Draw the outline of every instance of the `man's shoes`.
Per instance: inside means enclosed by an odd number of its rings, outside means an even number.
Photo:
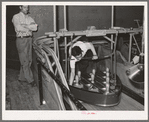
[[[37,86],[36,85],[35,81],[34,81],[29,84],[33,87]]]
[[[34,81],[30,83],[29,84],[33,87],[37,86],[36,85],[36,82]],[[18,81],[18,82],[23,83],[24,84],[25,83],[29,83],[27,81],[19,80]]]
[[[22,80],[18,80],[18,82],[23,83],[24,81],[24,83],[28,81]]]

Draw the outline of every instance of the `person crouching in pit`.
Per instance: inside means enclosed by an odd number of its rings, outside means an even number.
[[[92,60],[94,60],[98,58],[97,54],[96,53],[95,49],[92,43],[84,41],[78,41],[72,45],[73,46],[69,48],[70,62],[70,66],[71,72],[70,74],[69,85],[73,85],[73,83],[76,72],[81,71],[83,73],[85,73],[86,72],[88,67],[91,65],[93,65],[94,65],[93,67],[95,67],[95,65],[93,63],[91,64],[92,63],[88,60],[81,60],[82,58],[91,57],[92,57]]]

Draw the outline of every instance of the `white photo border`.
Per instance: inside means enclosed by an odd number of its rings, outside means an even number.
[[[2,100],[2,120],[147,120],[148,118],[148,42],[148,15],[148,6],[147,2],[142,1],[142,2],[93,2],[30,2],[26,1],[28,2],[2,2],[2,51]],[[115,6],[130,6],[134,5],[139,6],[144,6],[144,18],[145,46],[145,94],[145,98],[144,111],[90,111],[88,112],[93,112],[96,114],[85,114],[84,115],[82,111],[53,111],[47,110],[49,111],[39,110],[35,111],[37,110],[32,111],[32,110],[27,111],[25,110],[21,111],[11,110],[5,110],[5,102],[6,74],[6,6],[9,5],[38,5],[42,6],[50,4],[51,5],[81,5],[108,6],[106,5]]]

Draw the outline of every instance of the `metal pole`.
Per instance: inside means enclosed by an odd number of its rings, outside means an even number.
[[[144,27],[145,19],[145,8],[144,8],[143,21],[143,26],[142,24],[143,29],[142,40],[142,44],[141,53],[144,53],[144,35],[145,31]]]
[[[66,31],[67,27],[67,22],[66,9],[66,5],[64,5],[64,28]]]
[[[67,43],[67,40],[65,36],[65,76],[67,80],[67,64],[68,66],[67,57],[68,57],[67,54],[67,45],[66,47]]]
[[[56,24],[56,6],[54,4],[53,9],[53,18],[54,18],[53,22],[54,32],[56,32],[56,27],[57,29]]]
[[[114,24],[114,6],[112,4],[112,8],[111,19],[111,28],[113,28]]]
[[[37,58],[37,62],[38,72],[38,77],[39,89],[39,93],[40,105],[44,104],[43,103],[43,92],[42,83],[41,70],[41,66]]]
[[[67,53],[67,39],[68,38],[64,37],[65,45],[65,74],[66,80],[68,76],[66,75],[68,75],[67,73],[68,67],[67,69],[68,65],[67,58],[68,58]],[[66,5],[64,5],[64,30],[67,30],[67,22],[66,9]]]
[[[134,35],[132,36],[138,49],[139,53],[141,53],[141,51],[139,47],[136,39]]]
[[[53,9],[53,15],[54,21],[53,19],[54,23],[53,21],[54,25],[53,23],[54,28],[54,32],[58,31],[57,30],[57,26],[56,22],[57,24],[56,15],[56,6],[54,4]],[[58,41],[55,37],[54,40],[54,50],[59,60],[59,50]]]
[[[116,56],[117,58],[116,53],[116,51],[117,39],[118,34],[117,33],[115,39],[114,52],[114,79],[116,82],[116,77],[117,69]]]
[[[56,31],[56,6],[54,4],[53,9],[53,27],[55,33]],[[54,50],[57,55],[57,49],[56,46],[57,48],[56,44],[57,42],[55,41],[57,41],[54,37]]]
[[[130,38],[129,45],[129,59],[128,60],[130,64],[131,57],[131,53],[132,41],[132,34],[130,34]]]
[[[111,16],[111,28],[113,28],[114,20],[114,6],[112,4],[112,6],[111,10],[112,8],[111,13],[112,11]],[[111,75],[113,79],[113,55],[111,55]],[[111,54],[113,50],[113,43],[111,41]],[[111,40],[113,40],[113,33],[111,36]]]
[[[141,53],[144,53],[144,31],[143,29],[142,40],[142,46]]]

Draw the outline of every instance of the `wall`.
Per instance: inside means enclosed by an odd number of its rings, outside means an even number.
[[[115,8],[115,26],[122,27],[127,27],[125,28],[134,27],[138,27],[135,21],[133,20],[137,19],[140,20],[140,24],[142,25],[143,21],[143,6],[136,6],[138,7],[132,6],[118,6],[116,7]]]
[[[87,26],[94,26],[98,29],[103,28],[109,28],[111,25],[111,7],[104,6],[100,7],[96,6],[72,6],[68,7],[68,21],[69,25],[68,23],[69,30],[86,30],[87,28]]]
[[[12,68],[19,69],[20,64],[18,60],[19,60],[19,59],[18,55],[15,41],[16,39],[15,34],[14,27],[12,23],[12,19],[13,15],[19,12],[19,7],[17,6],[7,6],[6,9],[6,60],[7,58],[6,63],[6,67],[10,67]]]
[[[18,13],[19,11],[19,6],[10,6],[10,5],[6,7],[6,23],[7,23],[6,27],[6,31],[7,35],[15,35],[14,27],[12,23],[12,19],[13,15]]]
[[[31,6],[30,9],[31,16],[33,17],[35,21],[38,25],[38,31],[36,32],[34,32],[34,37],[36,38],[44,35],[45,32],[53,31],[53,7],[51,6]]]

